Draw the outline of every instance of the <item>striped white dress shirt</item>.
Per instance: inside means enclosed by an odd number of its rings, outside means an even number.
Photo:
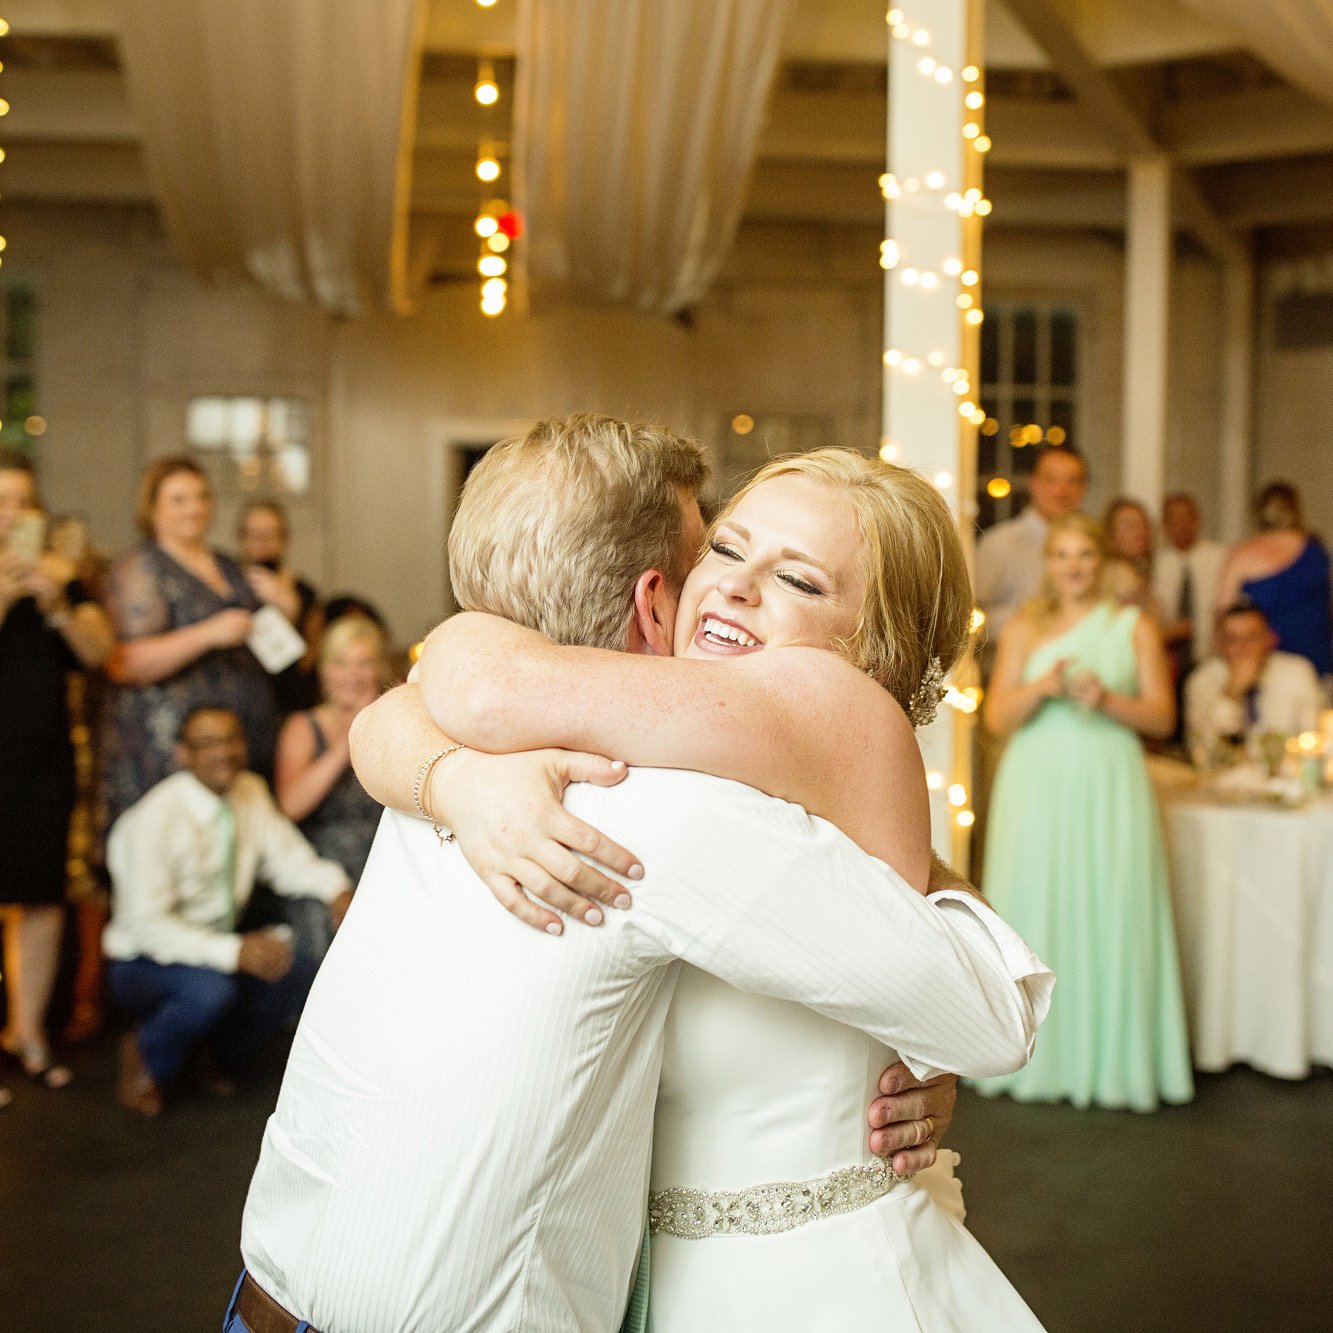
[[[247,1267],[271,1296],[324,1333],[460,1333],[466,1330],[591,1333],[618,1328],[639,1248],[665,1018],[681,957],[742,989],[796,1001],[875,1034],[924,1075],[945,1069],[985,1076],[1021,1065],[1049,1001],[1051,975],[1000,920],[968,895],[921,896],[826,822],[741,785],[693,773],[637,769],[617,788],[570,787],[567,807],[637,853],[646,868],[631,910],[556,938],[531,930],[503,912],[452,846],[441,848],[425,824],[391,811],[385,815],[352,909],[317,979],[296,1037],[277,1108],[268,1123],[244,1215],[242,1249]]]

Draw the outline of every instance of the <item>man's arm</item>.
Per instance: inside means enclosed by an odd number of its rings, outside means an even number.
[[[969,895],[920,896],[888,867],[863,854],[834,828],[746,790],[689,773],[632,774],[624,788],[604,794],[600,824],[612,835],[626,835],[640,845],[646,872],[627,922],[651,957],[679,956],[743,990],[796,1002],[864,1031],[893,1047],[919,1078],[954,1072],[980,1077],[1012,1071],[1027,1061],[1036,1028],[1048,1008],[1052,975],[990,910]]]
[[[296,826],[279,811],[268,791],[259,779],[252,779],[254,786],[247,794],[248,812],[259,853],[258,869],[261,876],[279,894],[290,897],[309,896],[331,905],[353,888],[345,871],[336,863],[320,856]]]

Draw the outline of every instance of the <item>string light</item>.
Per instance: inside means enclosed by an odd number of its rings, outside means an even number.
[[[497,2],[497,0],[475,0],[479,7],[486,9],[492,8]]]
[[[509,237],[501,232],[497,231],[485,238],[486,247],[494,253],[498,254],[507,251],[511,243]]]
[[[968,798],[966,788],[960,783],[953,783],[948,787],[947,798],[950,805],[957,807],[965,806]]]
[[[474,229],[478,236],[484,239],[492,238],[498,231],[498,222],[495,217],[489,214],[483,214],[476,219]]]
[[[986,622],[986,617],[984,612],[979,608],[974,608],[971,615],[969,623],[969,628],[970,632],[975,634],[983,628]]]
[[[493,156],[483,156],[477,162],[475,170],[478,179],[486,183],[491,183],[498,179],[501,174],[501,165]]]
[[[499,86],[491,78],[481,78],[474,87],[474,95],[477,102],[484,106],[493,106],[498,102],[500,94]]]
[[[888,462],[892,462],[897,458],[898,452],[897,447],[887,440],[882,443],[879,451],[879,455],[882,460]]]
[[[937,771],[931,771],[927,772],[926,779],[927,786],[929,790],[942,790],[945,784],[943,774]]]
[[[975,815],[970,809],[964,809],[958,811],[955,815],[955,823],[962,828],[970,828],[975,822]]]
[[[973,90],[964,95],[964,106],[969,110],[979,110],[984,104],[984,95],[979,91]]]
[[[478,271],[485,278],[498,278],[507,271],[507,261],[499,255],[488,254],[482,256],[478,262]]]

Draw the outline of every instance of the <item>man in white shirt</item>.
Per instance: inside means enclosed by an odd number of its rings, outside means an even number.
[[[986,908],[966,893],[922,897],[826,823],[741,785],[690,772],[640,769],[609,791],[580,784],[566,793],[569,810],[643,856],[633,909],[555,941],[510,919],[452,846],[440,844],[424,821],[386,812],[347,924],[327,957],[304,1013],[246,1205],[241,1246],[247,1267],[226,1327],[296,1330],[301,1319],[326,1333],[528,1329],[607,1333],[621,1323],[644,1220],[653,1111],[667,1010],[681,957],[747,990],[793,999],[882,1036],[924,1077],[947,1066],[1021,1064],[1048,1003],[1050,975]],[[562,598],[570,550],[559,541],[567,482],[546,471],[541,482],[543,570],[498,549],[488,572],[538,590],[547,606],[573,608],[586,599]],[[676,592],[655,569],[605,594],[628,648],[668,652]],[[627,505],[614,458],[584,469],[605,477],[601,506],[622,508],[613,526],[665,532],[674,548],[656,563],[664,570],[683,568],[703,536],[692,479],[677,477],[675,530]],[[489,517],[467,514],[467,494],[455,525]]]
[[[1322,689],[1312,666],[1305,657],[1276,650],[1277,640],[1261,608],[1242,602],[1223,614],[1218,631],[1220,655],[1204,661],[1189,677],[1185,691],[1188,747],[1192,756],[1206,756],[1221,738],[1241,744],[1252,733],[1275,732],[1290,736],[1317,728]]]
[[[341,920],[352,897],[347,875],[336,863],[320,858],[292,823],[278,811],[261,777],[244,771],[247,750],[239,718],[227,709],[204,707],[191,711],[182,724],[176,756],[183,769],[156,785],[118,819],[108,835],[108,864],[113,886],[112,915],[103,937],[112,1000],[140,1021],[123,1043],[120,1100],[130,1108],[154,1117],[163,1109],[163,1090],[206,1042],[226,1069],[244,1063],[266,1036],[298,1012],[315,970],[311,961],[297,958],[281,929],[238,930],[259,875],[283,895],[315,897],[329,904],[335,923]],[[210,1076],[211,1084],[220,1091],[225,1081]]]
[[[985,531],[977,543],[975,564],[975,588],[978,605],[986,617],[986,641],[995,646],[1002,630],[1015,613],[1039,591],[1044,574],[1044,544],[1051,519],[1079,510],[1086,491],[1086,466],[1081,454],[1069,445],[1047,445],[1040,450],[1029,480],[1030,500],[1020,514]]]
[[[1166,496],[1162,512],[1162,529],[1165,541],[1153,560],[1153,586],[1164,617],[1163,634],[1168,646],[1175,651],[1181,678],[1211,655],[1216,588],[1226,548],[1201,536],[1202,518],[1196,499],[1183,491]]]

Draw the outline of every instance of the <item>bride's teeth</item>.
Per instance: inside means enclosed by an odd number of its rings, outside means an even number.
[[[746,648],[757,646],[758,640],[739,628],[709,618],[704,621],[703,630],[705,634],[715,639],[733,643]]]

